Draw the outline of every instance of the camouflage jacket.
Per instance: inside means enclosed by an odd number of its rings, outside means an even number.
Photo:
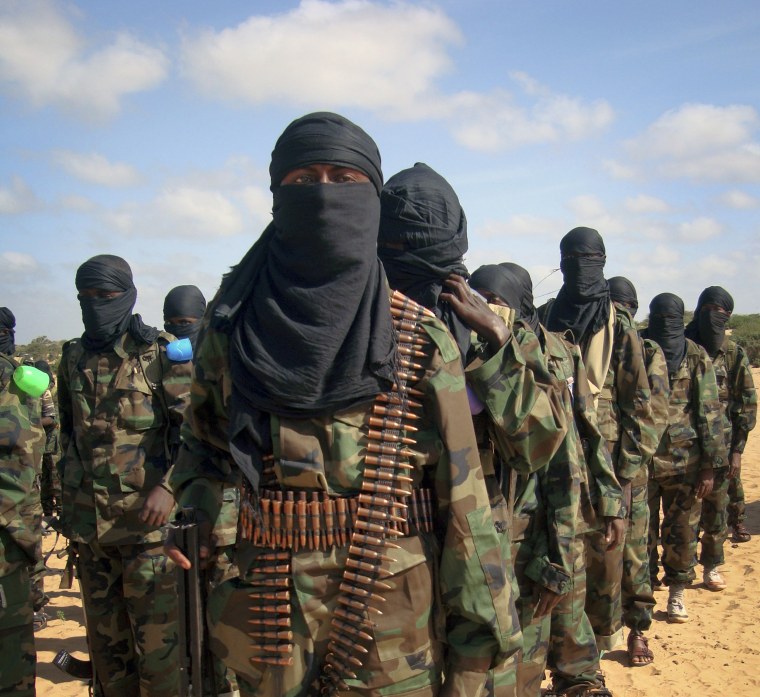
[[[727,338],[712,360],[718,385],[719,400],[721,404],[726,447],[729,453],[743,453],[749,433],[755,426],[757,411],[757,396],[746,352],[735,342]]]
[[[442,324],[432,317],[420,321],[431,342],[430,364],[424,378],[414,386],[424,393],[422,416],[409,453],[411,487],[430,486],[437,497],[436,532],[396,539],[401,548],[393,550],[393,561],[382,562],[389,574],[387,581],[414,568],[427,569],[415,589],[400,583],[385,592],[383,615],[375,618],[371,656],[382,655],[382,666],[359,671],[359,681],[373,688],[408,679],[420,679],[422,688],[444,670],[447,682],[461,687],[461,694],[480,694],[488,670],[513,649],[514,632],[519,631],[478,456],[458,349]],[[227,335],[208,328],[197,352],[191,398],[182,433],[183,447],[170,479],[180,506],[192,505],[216,521],[231,485],[242,482],[243,474],[229,454],[228,435],[231,383]],[[309,490],[344,496],[357,496],[364,472],[365,439],[372,405],[371,401],[325,417],[299,419],[270,416],[276,484],[285,490]],[[327,554],[298,550],[292,553],[291,575],[297,601],[305,618],[305,629],[317,646],[324,646],[327,623],[318,619],[334,609],[337,591],[345,566],[346,547],[335,547]],[[431,651],[442,642],[448,647],[445,666],[436,664],[432,675],[421,664],[431,665]],[[301,684],[303,675],[287,675],[286,682]],[[252,547],[238,543],[238,554]]]
[[[189,362],[173,363],[167,357],[165,347],[174,337],[163,332],[153,345],[139,344],[127,332],[108,352],[96,353],[85,351],[77,338],[64,344],[57,380],[63,457],[61,461],[64,530],[71,539],[82,542],[96,541],[104,545],[119,545],[161,541],[161,529],[147,527],[138,518],[147,494],[155,486],[165,482],[170,463],[168,455],[172,440],[178,440],[183,414],[189,400],[192,367]]]
[[[568,577],[564,569],[549,560],[545,503],[538,486],[539,474],[545,471],[564,441],[568,430],[568,418],[563,401],[564,384],[554,379],[545,364],[536,335],[523,324],[517,324],[507,344],[492,355],[486,344],[479,345],[466,371],[467,384],[484,406],[484,410],[473,418],[488,489],[496,488],[497,492],[490,491],[495,521],[498,528],[502,514],[499,508],[508,505],[506,523],[510,531],[506,543],[529,540],[534,552],[534,559],[526,572],[531,579],[560,594],[567,591]]]
[[[615,474],[622,484],[645,475],[647,461],[654,451],[653,423],[650,404],[651,394],[641,342],[627,313],[618,312],[616,307],[615,332],[611,362],[597,403],[597,414],[600,431],[607,442],[612,456]]]
[[[39,494],[34,485],[44,446],[44,432],[41,425],[40,400],[27,395],[20,390],[11,377],[17,365],[10,357],[0,354],[0,577],[6,576],[21,566],[39,561],[41,526],[39,503]]]
[[[652,475],[656,478],[671,476],[689,471],[725,467],[726,463],[726,451],[723,439],[723,427],[715,371],[705,350],[687,338],[687,353],[677,372],[670,376],[669,414],[668,425],[653,458]]]
[[[54,454],[58,452],[59,444],[59,430],[60,426],[57,414],[54,397],[50,389],[45,391],[40,399],[41,403],[41,418],[52,418],[53,424],[44,427],[46,437],[44,454]]]

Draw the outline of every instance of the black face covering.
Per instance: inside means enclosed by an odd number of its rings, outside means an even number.
[[[682,300],[676,295],[669,293],[662,293],[653,298],[649,307],[650,311],[648,327],[644,334],[648,338],[654,340],[662,349],[666,359],[668,371],[671,376],[675,374],[683,361],[686,354],[686,343],[684,321],[684,305]]]
[[[8,332],[0,335],[0,354],[11,355],[15,352],[15,332],[14,330],[16,323],[15,317],[11,310],[6,307],[0,307],[0,329],[4,329]]]
[[[132,310],[136,301],[137,292],[133,283],[131,270],[125,259],[112,255],[97,255],[81,265],[77,271],[75,282],[78,290],[97,288],[101,290],[121,292],[119,296],[110,299],[102,298],[79,297],[85,331],[81,338],[84,348],[90,351],[102,351],[111,348],[120,337],[128,330],[136,341],[150,344],[154,342],[158,335],[158,330],[143,324],[140,315],[132,315]]]
[[[189,338],[195,351],[197,338],[201,328],[201,320],[206,308],[206,301],[200,289],[193,285],[181,285],[170,290],[165,299],[163,308],[164,326],[165,330],[180,339]],[[196,322],[189,324],[181,324],[168,322],[167,320],[174,317],[195,318]]]
[[[532,281],[528,272],[521,266],[509,262],[505,262],[497,265],[488,265],[482,266],[473,273],[470,279],[470,284],[475,290],[482,289],[490,291],[506,302],[509,307],[514,310],[516,319],[520,319],[527,323],[536,334],[540,331],[539,319],[533,303]]]
[[[704,347],[710,357],[714,357],[722,346],[725,340],[725,330],[734,307],[733,298],[726,290],[718,286],[712,286],[703,290],[699,297],[694,317],[686,328],[686,336]],[[727,313],[723,313],[704,307],[712,304],[716,305],[724,309]]]
[[[638,306],[637,292],[631,281],[621,275],[607,279],[610,295],[610,299],[614,302],[621,303],[630,308],[631,316],[635,316]]]
[[[561,270],[563,274],[564,283],[551,307],[546,323],[548,330],[563,332],[570,329],[577,344],[582,344],[603,328],[609,319],[610,307],[610,298],[608,285],[603,274],[606,256],[603,240],[597,231],[589,228],[581,227],[572,230],[564,236],[560,243],[561,259]],[[601,256],[583,256],[594,254]]]
[[[376,143],[360,128],[339,115],[319,112],[291,122],[276,143],[270,167],[274,220],[238,265],[223,279],[219,300],[211,315],[211,326],[230,335],[230,359],[233,387],[230,415],[230,446],[233,457],[257,490],[262,465],[261,455],[271,448],[269,413],[303,418],[333,413],[367,400],[392,387],[397,357],[385,277],[375,249],[379,216],[378,192],[383,182]],[[354,168],[370,176],[371,183],[324,184],[279,186],[286,173],[307,164],[335,164]]]
[[[390,285],[431,310],[446,324],[457,342],[464,361],[470,345],[471,330],[462,323],[452,309],[440,300],[446,278],[453,273],[468,278],[468,273],[462,257],[468,248],[466,217],[455,192],[448,182],[430,167],[418,162],[414,167],[401,171],[389,179],[381,193],[381,217],[377,253],[383,263]]]

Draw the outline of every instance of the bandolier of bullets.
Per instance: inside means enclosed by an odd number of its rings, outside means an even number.
[[[392,588],[380,579],[390,574],[382,569],[383,562],[395,562],[385,552],[399,547],[392,539],[401,535],[409,535],[409,519],[427,519],[432,523],[432,502],[428,496],[418,499],[410,496],[413,479],[409,476],[409,447],[416,442],[406,434],[417,432],[414,422],[421,417],[414,412],[423,405],[414,399],[424,394],[411,386],[421,380],[426,370],[425,360],[430,353],[424,350],[429,340],[419,324],[421,317],[433,314],[402,294],[394,292],[391,301],[391,310],[398,341],[399,363],[397,381],[390,392],[377,395],[369,421],[364,473],[350,545],[333,619],[321,675],[322,695],[331,695],[340,690],[348,690],[345,679],[356,679],[355,669],[363,664],[360,656],[367,655],[372,638],[372,614],[382,614],[383,592]],[[408,511],[410,505],[428,507],[428,511]]]

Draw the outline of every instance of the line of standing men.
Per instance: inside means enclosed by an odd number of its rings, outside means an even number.
[[[64,522],[78,556],[91,654],[102,694],[176,695],[176,605],[170,562],[190,564],[170,539],[163,554],[159,535],[176,501],[195,508],[202,523],[202,557],[215,571],[208,611],[212,650],[234,673],[242,695],[538,695],[546,662],[553,673],[552,695],[611,695],[599,671],[600,652],[618,643],[624,622],[629,628],[628,649],[634,666],[653,660],[645,637],[654,604],[646,538],[652,479],[659,483],[669,529],[663,529],[669,616],[678,619],[678,585],[687,577],[695,501],[709,489],[707,471],[724,464],[714,439],[723,437],[723,423],[708,389],[676,373],[690,361],[679,350],[672,302],[653,302],[648,340],[641,340],[622,306],[613,304],[603,272],[606,251],[598,232],[578,227],[561,240],[563,289],[538,320],[528,273],[511,263],[481,268],[469,282],[489,304],[470,290],[465,280],[466,220],[455,193],[441,176],[420,163],[383,183],[378,150],[367,134],[341,116],[323,113],[297,119],[279,137],[271,162],[274,221],[222,284],[204,319],[192,379],[188,361],[172,361],[168,337],[132,316],[136,293],[127,263],[103,254],[81,265],[76,278],[86,333],[66,346],[58,377],[64,459]],[[680,440],[691,401],[704,405],[690,445]],[[181,308],[174,310],[172,330],[189,324]],[[712,368],[700,358],[694,374],[707,375]],[[658,399],[667,427],[654,417]]]

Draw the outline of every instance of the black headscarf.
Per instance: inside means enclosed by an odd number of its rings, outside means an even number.
[[[0,334],[0,354],[11,355],[15,352],[15,329],[16,323],[15,316],[9,308],[5,307],[0,307],[0,328],[8,330],[8,333]]]
[[[703,290],[699,297],[693,318],[686,328],[686,336],[704,347],[710,357],[714,357],[725,341],[725,330],[734,308],[734,302],[732,297],[726,290],[719,286],[712,286]],[[727,313],[722,313],[706,308],[711,303],[724,309]]]
[[[617,276],[607,279],[610,295],[610,299],[614,302],[618,302],[623,304],[630,308],[631,316],[635,316],[638,309],[638,302],[636,288],[629,279],[621,276]]]
[[[94,288],[109,291],[117,291],[122,294],[112,299],[79,297],[85,331],[82,336],[82,344],[86,350],[97,352],[110,349],[127,330],[137,342],[152,344],[158,336],[159,330],[144,324],[139,314],[131,314],[138,294],[133,282],[131,269],[125,260],[117,256],[105,254],[95,256],[82,264],[77,271],[75,281],[77,291]]]
[[[604,277],[603,272],[606,259],[606,252],[603,240],[596,230],[585,227],[578,227],[567,233],[560,242],[561,262],[564,283],[551,307],[545,324],[549,330],[561,332],[571,329],[576,344],[582,344],[603,328],[609,320],[610,308],[610,298],[608,284]],[[579,256],[590,254],[602,255],[597,257]]]
[[[237,266],[223,279],[218,302],[211,315],[212,327],[230,333],[230,360],[233,386],[230,416],[230,443],[232,455],[256,489],[261,471],[261,454],[270,448],[269,413],[298,417],[322,416],[367,400],[392,387],[396,366],[396,350],[385,277],[376,253],[376,238],[380,212],[379,191],[382,181],[380,158],[375,142],[353,122],[333,113],[314,113],[293,121],[279,138],[273,151],[270,172],[274,198],[273,221]],[[366,173],[373,183],[297,185],[279,186],[283,177],[294,168],[318,163],[348,166]]]
[[[686,354],[686,342],[684,322],[684,305],[682,300],[676,295],[669,293],[663,293],[654,297],[650,303],[648,327],[643,333],[645,337],[654,340],[662,349],[666,359],[669,375],[675,374],[683,361]]]
[[[178,338],[189,338],[195,351],[197,338],[201,328],[201,320],[206,308],[206,300],[199,288],[193,285],[182,285],[171,289],[165,298],[163,307],[164,329]],[[191,324],[180,324],[168,322],[173,317],[194,318],[198,320]]]
[[[516,264],[508,262],[504,262],[497,265],[483,265],[473,273],[469,282],[472,288],[489,290],[507,303],[509,307],[515,311],[515,317],[527,323],[536,334],[540,333],[539,319],[533,301],[532,281],[529,273],[522,267]]]
[[[431,310],[446,324],[456,341],[464,361],[470,345],[471,330],[457,316],[450,306],[439,299],[446,279],[452,272],[466,278],[469,274],[462,258],[468,247],[466,217],[454,190],[444,178],[424,163],[416,163],[414,167],[401,171],[389,179],[381,193],[381,219],[378,240],[378,254],[383,263],[390,285]]]

